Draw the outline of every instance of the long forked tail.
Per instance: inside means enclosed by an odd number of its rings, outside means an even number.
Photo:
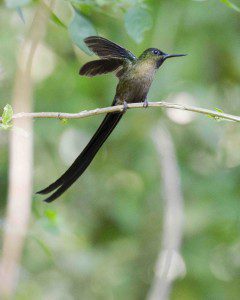
[[[110,113],[112,114],[107,114],[100,126],[88,144],[69,168],[62,176],[53,183],[46,188],[36,193],[39,194],[47,194],[51,192],[56,191],[45,200],[47,202],[52,202],[64,193],[83,173],[92,161],[95,156],[100,148],[106,140],[118,123],[122,117],[124,113]]]

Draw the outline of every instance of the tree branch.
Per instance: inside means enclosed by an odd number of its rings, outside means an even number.
[[[67,119],[76,119],[103,114],[117,112],[122,112],[125,106],[122,105],[116,105],[118,106],[107,107],[90,110],[85,110],[78,113],[73,113],[51,112],[36,112],[32,113],[26,112],[17,113],[13,115],[13,119],[26,118],[44,118]],[[223,119],[236,122],[240,122],[240,117],[238,116],[225,113],[208,109],[196,107],[195,106],[183,105],[161,101],[159,102],[148,102],[148,107],[159,107],[169,109],[175,109],[188,111],[197,113],[209,116],[218,119]],[[128,104],[128,109],[137,108],[144,108],[142,101],[141,103],[134,103]],[[2,119],[0,116],[0,123],[2,123]]]

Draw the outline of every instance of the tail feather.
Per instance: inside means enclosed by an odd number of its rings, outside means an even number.
[[[82,174],[86,169],[89,165],[97,153],[100,148],[116,126],[120,120],[123,114],[121,113],[113,113],[111,114],[107,114],[100,126],[90,141],[81,153],[67,171],[58,179],[53,183],[46,188],[38,192],[38,194],[46,194],[52,192],[56,190],[52,195],[45,200],[46,202],[50,202],[54,200],[64,193]]]

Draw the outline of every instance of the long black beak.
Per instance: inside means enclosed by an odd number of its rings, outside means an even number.
[[[164,60],[169,59],[167,58],[180,57],[188,55],[186,54],[165,54],[164,56]]]

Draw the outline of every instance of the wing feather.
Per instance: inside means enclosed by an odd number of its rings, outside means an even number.
[[[91,61],[82,66],[79,72],[80,75],[84,75],[90,77],[92,77],[98,75],[104,74],[115,71],[119,72],[118,71],[122,68],[124,61],[123,59],[103,59],[101,60],[97,60]]]
[[[89,36],[91,37],[87,37],[84,41],[90,50],[92,51],[101,58],[119,58],[126,59],[132,62],[136,61],[137,58],[136,58],[134,54],[122,47],[113,42],[110,41],[104,38],[97,36]]]

